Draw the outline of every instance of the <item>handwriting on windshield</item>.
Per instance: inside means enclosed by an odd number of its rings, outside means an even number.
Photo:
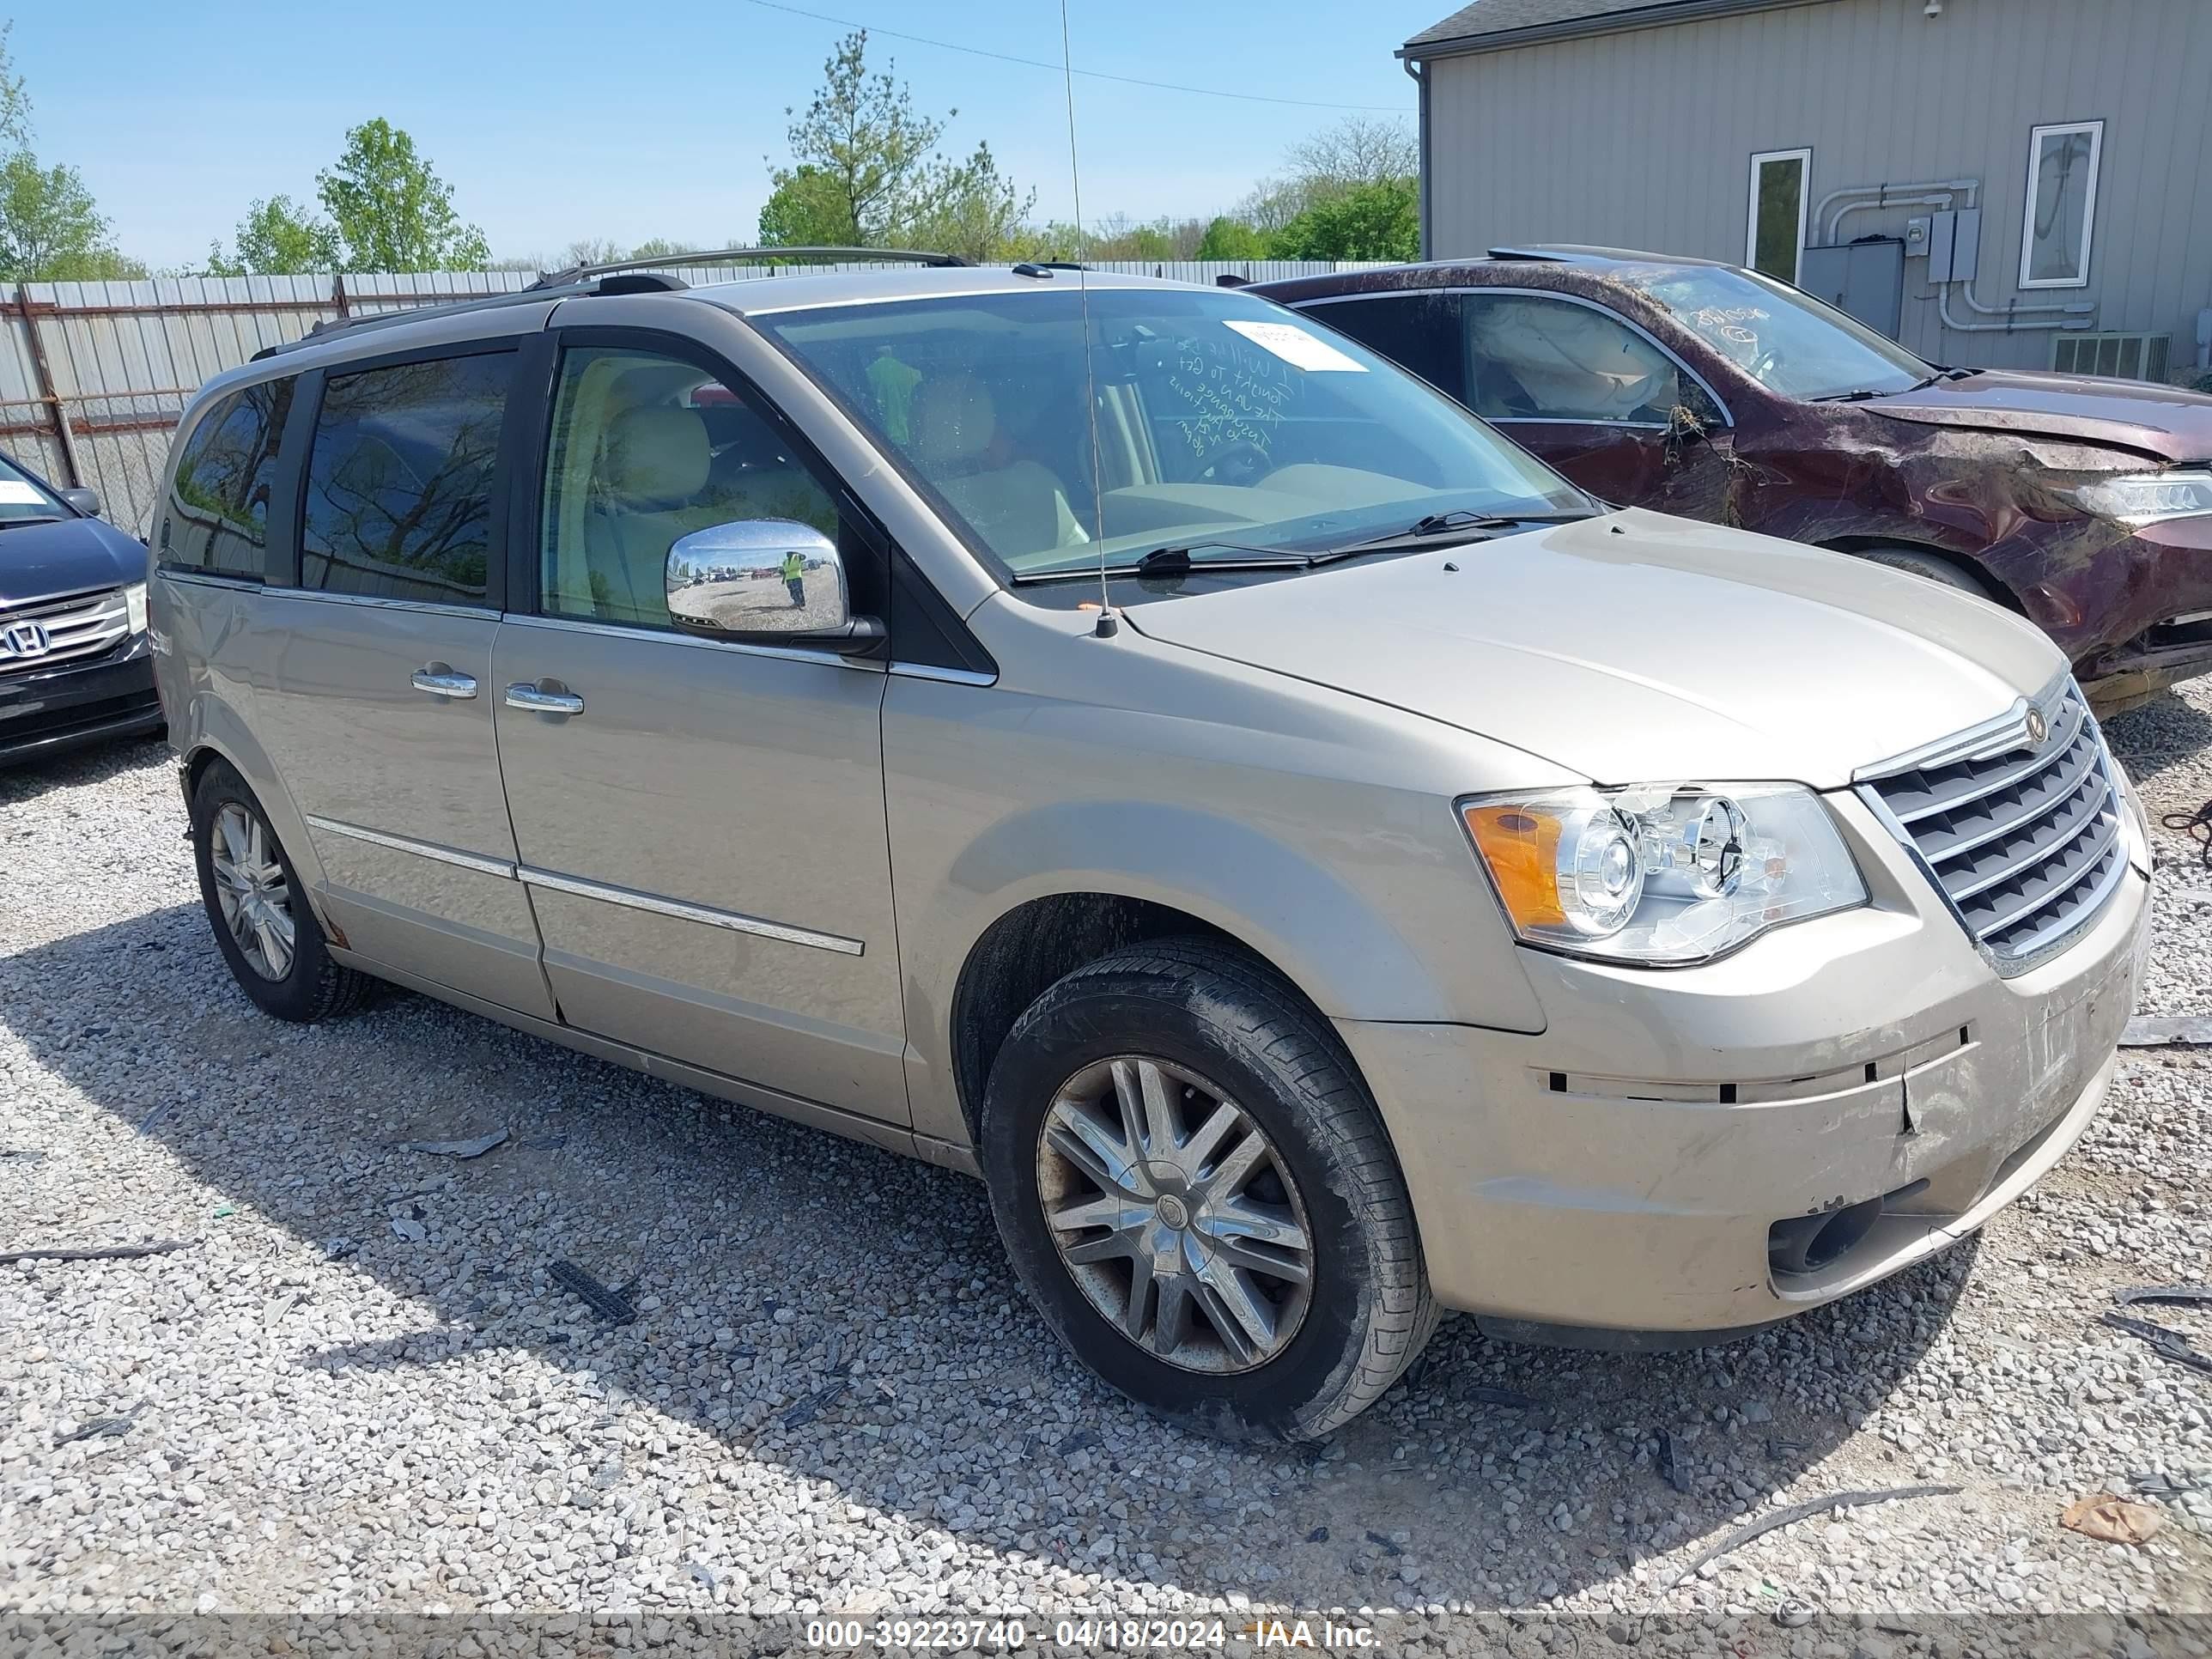
[[[1253,350],[1194,336],[1181,340],[1175,364],[1167,376],[1168,386],[1185,406],[1182,422],[1185,438],[1194,458],[1208,456],[1231,444],[1246,443],[1267,452],[1274,431],[1296,392],[1287,364]]]

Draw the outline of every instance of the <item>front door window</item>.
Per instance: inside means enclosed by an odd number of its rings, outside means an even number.
[[[835,500],[758,411],[707,368],[653,352],[624,346],[585,346],[564,353],[556,391],[540,539],[543,609],[548,615],[665,629],[671,625],[664,582],[669,548],[685,534],[738,520],[798,520],[836,538],[841,527]],[[763,604],[783,598],[781,589],[762,596]]]
[[[1664,427],[1696,390],[1676,362],[1650,339],[1607,312],[1577,301],[1527,295],[1468,295],[1464,307],[1469,404],[1478,414],[1494,421],[1600,422]]]

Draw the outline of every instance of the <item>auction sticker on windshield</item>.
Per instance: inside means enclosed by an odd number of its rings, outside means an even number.
[[[34,487],[27,483],[16,480],[0,479],[0,505],[44,505],[44,498]]]
[[[1366,373],[1365,366],[1303,328],[1286,323],[1229,319],[1224,325],[1283,361],[1307,370]]]

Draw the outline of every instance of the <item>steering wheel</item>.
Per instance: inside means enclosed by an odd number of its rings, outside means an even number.
[[[1780,366],[1784,360],[1778,348],[1770,347],[1761,353],[1753,364],[1750,371],[1753,378],[1765,383],[1768,371]]]
[[[1267,452],[1252,441],[1237,440],[1221,444],[1200,459],[1198,478],[1225,484],[1248,486],[1255,484],[1277,469]]]

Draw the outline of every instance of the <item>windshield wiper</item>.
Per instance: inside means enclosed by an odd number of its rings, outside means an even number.
[[[1340,546],[1316,557],[1316,562],[1346,556],[1354,553],[1402,546],[1419,546],[1440,539],[1466,540],[1477,538],[1486,534],[1527,526],[1575,522],[1595,515],[1589,513],[1542,514],[1487,515],[1459,510],[1427,515],[1409,527]]]
[[[1808,401],[1852,403],[1891,396],[1903,395],[1927,388],[1940,380],[1960,379],[1980,371],[1975,370],[1951,370],[1939,369],[1903,388],[1887,391],[1867,388],[1859,388],[1813,398]]]
[[[1285,550],[1213,540],[1201,540],[1188,544],[1163,545],[1153,549],[1133,562],[1105,565],[1102,574],[1147,579],[1183,575],[1195,570],[1243,570],[1270,568],[1304,568],[1318,562],[1316,556]],[[1103,570],[1092,562],[1016,574],[1014,580],[1024,583],[1097,577]],[[1224,558],[1198,558],[1193,555],[1210,549],[1219,549],[1238,556]]]

